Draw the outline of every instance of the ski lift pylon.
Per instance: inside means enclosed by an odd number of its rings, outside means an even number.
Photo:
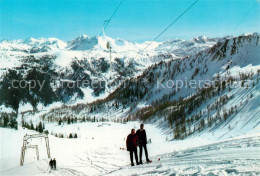
[[[48,158],[52,157],[50,156],[49,139],[47,134],[38,134],[28,135],[26,134],[23,139],[23,145],[21,150],[20,165],[23,166],[26,150],[29,148],[35,148],[36,150],[37,160],[39,160],[39,154],[38,145],[28,145],[28,140],[32,140],[34,138],[45,138],[46,147]]]

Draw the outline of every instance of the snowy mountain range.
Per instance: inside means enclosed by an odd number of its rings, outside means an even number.
[[[0,43],[0,51],[20,51],[30,53],[37,53],[46,52],[54,50],[75,50],[79,51],[90,50],[90,49],[95,50],[107,50],[106,45],[109,41],[113,51],[118,53],[126,51],[138,51],[144,49],[151,41],[147,41],[142,43],[132,42],[118,38],[114,39],[104,35],[102,36],[98,36],[90,37],[86,35],[82,35],[70,41],[65,41],[55,38],[41,38],[37,39],[33,38],[29,38],[24,40],[21,39],[17,40],[2,40]],[[169,51],[167,50],[173,51],[177,49],[183,48],[183,50],[187,50],[187,48],[192,48],[196,46],[197,49],[207,46],[211,46],[218,41],[226,38],[230,38],[229,36],[222,38],[208,38],[204,36],[200,36],[192,39],[188,41],[178,39],[174,40],[169,40],[162,42],[156,42],[154,41],[152,45],[147,48],[148,51],[155,50],[159,52],[164,50],[165,51]],[[39,50],[42,48],[46,48],[46,50]],[[32,50],[38,48],[38,51]]]
[[[114,90],[122,81],[133,76],[138,76],[145,69],[151,65],[160,61],[173,59],[191,55],[210,47],[219,41],[226,39],[228,37],[220,38],[211,38],[201,37],[195,38],[189,41],[181,40],[176,40],[161,42],[145,42],[141,43],[131,42],[121,39],[115,39],[105,36],[88,37],[87,35],[82,35],[71,41],[66,42],[55,38],[43,38],[37,39],[31,38],[23,40],[11,40],[13,41],[4,40],[0,42],[0,57],[1,61],[0,72],[0,77],[9,69],[17,69],[23,71],[23,75],[35,66],[40,67],[44,65],[48,66],[56,80],[68,80],[75,81],[80,77],[87,77],[91,80],[103,81],[106,87],[94,92],[93,87],[87,88],[83,88],[77,89],[77,95],[72,93],[66,97],[60,96],[67,102],[72,99],[74,103],[79,98],[83,98],[85,102],[93,101],[98,98],[100,94],[104,97]],[[107,48],[107,42],[109,42],[112,49],[112,59],[110,62],[109,52]]]

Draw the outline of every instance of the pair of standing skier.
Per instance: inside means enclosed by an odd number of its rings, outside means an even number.
[[[148,163],[151,162],[148,157],[147,147],[146,146],[147,142],[147,138],[146,133],[144,129],[144,125],[142,124],[141,123],[140,128],[135,134],[135,129],[132,129],[130,134],[127,137],[126,143],[127,151],[131,152],[130,153],[131,166],[134,166],[133,157],[133,153],[135,156],[136,164],[139,165],[139,164],[143,164],[142,161],[142,151],[144,147],[144,149],[146,158],[146,162]],[[137,150],[137,146],[139,146],[139,152],[140,162],[138,162]]]
[[[54,159],[56,158],[52,159],[49,161],[49,165],[51,170],[53,169],[56,170],[56,159]]]

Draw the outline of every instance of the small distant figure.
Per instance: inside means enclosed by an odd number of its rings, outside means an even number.
[[[52,158],[49,162],[50,169],[53,169],[53,161]]]
[[[53,170],[53,169],[56,170],[56,159],[54,158],[55,159],[51,159],[49,162],[50,169]]]
[[[137,140],[138,136],[135,133],[135,129],[132,129],[130,134],[127,137],[126,143],[127,151],[131,152],[130,153],[131,166],[134,166],[133,157],[133,153],[135,156],[136,164],[139,165],[137,153]]]
[[[56,169],[56,159],[54,157],[53,162],[53,167],[55,171]]]
[[[150,159],[148,157],[148,153],[146,143],[147,145],[147,139],[146,132],[144,128],[144,124],[142,124],[141,123],[140,128],[141,129],[137,130],[136,134],[138,137],[139,144],[140,154],[139,152],[140,156],[139,154],[140,159],[139,157],[140,161],[140,164],[143,164],[142,159],[142,151],[144,147],[144,149],[146,158],[146,162],[149,163],[151,163]]]

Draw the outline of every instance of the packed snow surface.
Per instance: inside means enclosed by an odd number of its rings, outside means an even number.
[[[35,144],[39,146],[40,154],[40,161],[36,160],[35,150],[31,149],[26,151],[24,166],[19,166],[20,154],[24,134],[33,134],[35,132],[20,128],[15,130],[0,128],[1,143],[0,168],[0,175],[85,175],[185,175],[189,174],[206,175],[256,175],[260,174],[260,170],[259,166],[260,162],[260,133],[256,132],[235,138],[215,140],[210,133],[197,137],[190,138],[180,141],[168,141],[163,131],[155,125],[145,124],[145,127],[148,139],[151,139],[152,143],[147,145],[150,159],[154,162],[146,164],[130,167],[129,153],[125,149],[125,139],[132,128],[138,129],[140,122],[129,122],[125,124],[108,122],[104,123],[100,122],[93,123],[87,122],[68,125],[47,124],[46,127],[51,133],[61,133],[66,136],[70,133],[77,133],[78,139],[58,138],[49,134],[51,157],[57,159],[57,170],[50,172],[44,140],[39,139],[28,141],[31,145]]]

